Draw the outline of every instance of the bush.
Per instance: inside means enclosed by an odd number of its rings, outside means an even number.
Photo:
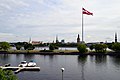
[[[85,44],[79,44],[77,47],[78,51],[83,54],[84,53],[85,53],[89,50],[85,49],[87,48]]]
[[[8,70],[4,70],[0,69],[0,80],[18,80],[16,76],[14,75],[12,71]]]

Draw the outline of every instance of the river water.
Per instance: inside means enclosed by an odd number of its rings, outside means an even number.
[[[110,56],[88,56],[70,55],[45,55],[27,54],[0,54],[0,66],[10,62],[11,66],[18,66],[19,63],[24,60],[28,61],[33,60],[35,60],[38,66],[42,67],[40,71],[33,72],[35,71],[24,71],[17,74],[15,75],[17,76],[19,80],[62,80],[62,75],[61,68],[64,67],[65,69],[65,71],[63,73],[63,80],[120,80],[120,57]]]

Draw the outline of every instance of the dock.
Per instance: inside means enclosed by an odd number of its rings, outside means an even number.
[[[17,67],[7,66],[9,67],[0,66],[1,69],[6,70],[13,70],[15,73],[19,73],[21,71],[40,71],[40,67]]]

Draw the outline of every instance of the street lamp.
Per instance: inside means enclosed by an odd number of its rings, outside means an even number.
[[[63,73],[65,69],[66,68],[61,68],[62,74],[62,80],[63,80]]]

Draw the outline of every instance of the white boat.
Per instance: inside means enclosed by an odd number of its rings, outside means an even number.
[[[28,64],[27,66],[30,67],[35,67],[36,65],[36,64],[32,59]]]
[[[27,66],[27,62],[25,61],[23,61],[17,66],[22,67],[26,67]]]

